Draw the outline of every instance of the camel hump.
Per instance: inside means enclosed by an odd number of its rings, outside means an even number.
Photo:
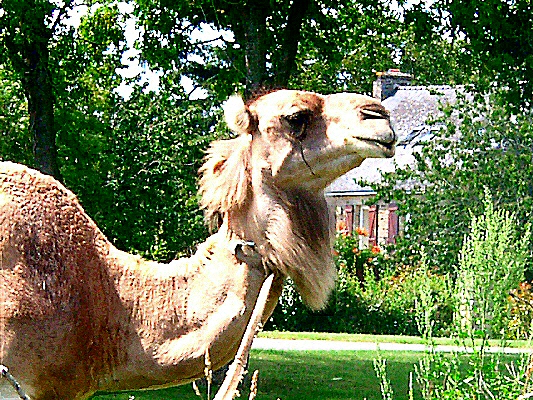
[[[19,312],[31,314],[45,312],[45,303],[55,306],[72,302],[72,287],[90,278],[90,274],[87,270],[97,264],[107,241],[90,218],[85,213],[74,194],[52,177],[22,165],[9,162],[0,162],[0,272],[2,276],[2,285],[14,302],[19,305]]]
[[[53,177],[21,164],[0,161],[0,206],[1,214],[9,213],[14,222],[26,223],[26,225],[35,224],[53,223],[59,221],[64,221],[68,223],[66,217],[73,218],[75,213],[83,219],[90,220],[81,206],[76,196],[62,184]],[[0,216],[0,223],[5,228],[6,220]],[[75,223],[74,219],[69,225]]]
[[[1,192],[5,196],[11,191],[14,201],[20,198],[28,197],[35,198],[42,197],[43,194],[49,195],[53,192],[69,197],[77,202],[76,196],[62,185],[61,183],[51,176],[45,174],[24,165],[8,161],[0,162],[0,185]]]

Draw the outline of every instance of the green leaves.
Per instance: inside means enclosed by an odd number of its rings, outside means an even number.
[[[27,106],[22,88],[20,84],[13,75],[13,72],[0,67],[0,159],[5,160],[16,160],[23,163],[30,164],[32,159],[31,144],[31,139],[27,127],[28,121]]]
[[[128,101],[119,103],[114,107],[111,125],[92,141],[99,140],[102,152],[79,156],[90,165],[94,165],[95,170],[82,174],[90,180],[81,180],[79,175],[83,168],[83,164],[69,171],[68,182],[80,196],[84,206],[102,229],[120,249],[136,252],[150,258],[168,261],[190,251],[196,243],[203,240],[207,234],[202,213],[198,208],[197,187],[197,172],[203,157],[203,152],[212,138],[217,114],[213,111],[213,105],[207,101],[183,102],[162,93],[136,93]],[[87,136],[84,143],[91,144]]]
[[[448,37],[450,42],[458,40],[464,41],[461,52],[457,53],[459,63],[470,67],[478,87],[489,88],[496,82],[501,86],[507,86],[506,100],[516,107],[529,104],[533,91],[533,67],[530,56],[533,52],[533,14],[530,0],[509,1],[501,0],[439,0],[426,10],[416,9],[414,15],[418,21],[431,19],[434,32],[443,37]],[[423,32],[417,32],[417,36],[421,38],[427,36],[427,29]]]
[[[510,308],[509,295],[511,290],[518,288],[519,283],[524,279],[525,266],[530,252],[529,248],[531,238],[529,222],[520,233],[516,228],[516,214],[507,211],[495,209],[490,191],[486,188],[483,203],[483,214],[471,217],[470,232],[465,236],[459,258],[456,283],[457,305],[457,313],[456,318],[462,330],[466,331],[471,336],[475,330],[481,331],[488,337],[500,337],[505,335],[510,317]]]

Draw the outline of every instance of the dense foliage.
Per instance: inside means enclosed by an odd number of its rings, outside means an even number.
[[[415,154],[415,163],[385,174],[381,184],[375,186],[378,192],[378,199],[395,199],[401,206],[398,212],[409,217],[403,237],[398,241],[396,259],[406,264],[411,264],[413,257],[420,259],[421,247],[427,254],[428,262],[442,272],[452,272],[457,259],[464,235],[469,231],[470,213],[479,214],[483,211],[484,190],[489,188],[495,205],[516,214],[519,230],[524,229],[533,207],[533,188],[531,180],[532,170],[533,127],[531,110],[511,112],[500,92],[475,99],[469,95],[464,101],[446,110],[443,120],[445,127],[433,140],[424,143]]]
[[[29,165],[33,159],[31,148],[31,140],[27,132],[28,116],[24,99],[24,93],[20,84],[13,77],[13,72],[7,69],[0,69],[0,155]]]
[[[72,163],[66,164],[63,170],[66,182],[81,198],[84,206],[119,248],[140,253],[151,258],[168,261],[186,253],[207,236],[202,213],[198,208],[197,185],[197,172],[207,145],[217,134],[217,116],[210,101],[180,102],[162,93],[138,94],[133,95],[129,100],[118,104],[114,112],[107,137],[102,138],[98,148],[86,149],[77,161],[89,160],[95,171],[85,175],[87,179],[80,179],[75,173],[85,167]],[[99,142],[92,140],[93,145]]]
[[[336,289],[327,308],[321,312],[313,313],[304,306],[292,286],[286,286],[278,307],[265,329],[272,329],[294,331],[317,331],[359,333],[416,335],[423,333],[420,324],[424,316],[419,303],[424,296],[420,293],[428,290],[436,296],[432,305],[432,314],[439,322],[434,331],[440,335],[448,333],[453,315],[452,301],[447,277],[435,274],[423,264],[416,265],[398,270],[394,268],[393,260],[378,247],[367,249],[359,247],[359,237],[339,234],[335,244],[335,260],[339,276]]]
[[[286,286],[279,305],[266,329],[297,331],[318,331],[360,333],[420,335],[424,337],[447,336],[513,339],[530,337],[531,331],[531,287],[522,283],[529,254],[530,232],[529,224],[521,230],[516,223],[516,215],[494,207],[488,189],[484,198],[482,211],[477,215],[467,211],[470,216],[469,232],[463,237],[461,251],[453,266],[453,271],[444,274],[431,265],[427,256],[422,250],[420,259],[408,265],[399,264],[395,254],[388,254],[376,247],[369,249],[361,249],[358,235],[338,234],[335,245],[335,260],[339,276],[336,288],[329,305],[324,311],[313,313],[306,308],[292,286]]]

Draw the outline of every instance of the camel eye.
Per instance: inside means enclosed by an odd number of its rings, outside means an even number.
[[[375,108],[377,109],[361,109],[362,118],[363,120],[372,119],[389,119],[389,115],[388,115],[387,111],[380,109]]]
[[[286,121],[290,127],[291,135],[297,139],[301,140],[305,138],[307,126],[309,125],[311,114],[309,110],[303,110],[287,116],[283,116],[282,119]]]

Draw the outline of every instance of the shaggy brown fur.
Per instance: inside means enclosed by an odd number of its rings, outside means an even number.
[[[307,303],[315,309],[323,307],[334,284],[335,274],[330,254],[331,235],[323,190],[332,180],[359,164],[366,157],[392,156],[395,139],[384,110],[375,100],[354,94],[324,95],[294,91],[278,91],[261,97],[246,107],[241,99],[232,98],[226,105],[226,121],[238,138],[214,142],[208,151],[201,178],[202,205],[208,219],[220,219],[219,230],[197,249],[195,256],[162,265],[122,252],[113,247],[82,209],[75,196],[52,178],[14,163],[0,163],[0,363],[5,364],[34,400],[55,399],[85,399],[95,391],[157,387],[184,383],[203,375],[204,353],[209,349],[214,368],[224,365],[234,356],[265,277],[265,267],[278,274],[264,316],[265,321],[274,309],[285,276],[291,276]],[[244,240],[255,242],[257,255],[244,262],[234,255],[235,247]],[[365,118],[365,110],[371,110],[372,118]]]

